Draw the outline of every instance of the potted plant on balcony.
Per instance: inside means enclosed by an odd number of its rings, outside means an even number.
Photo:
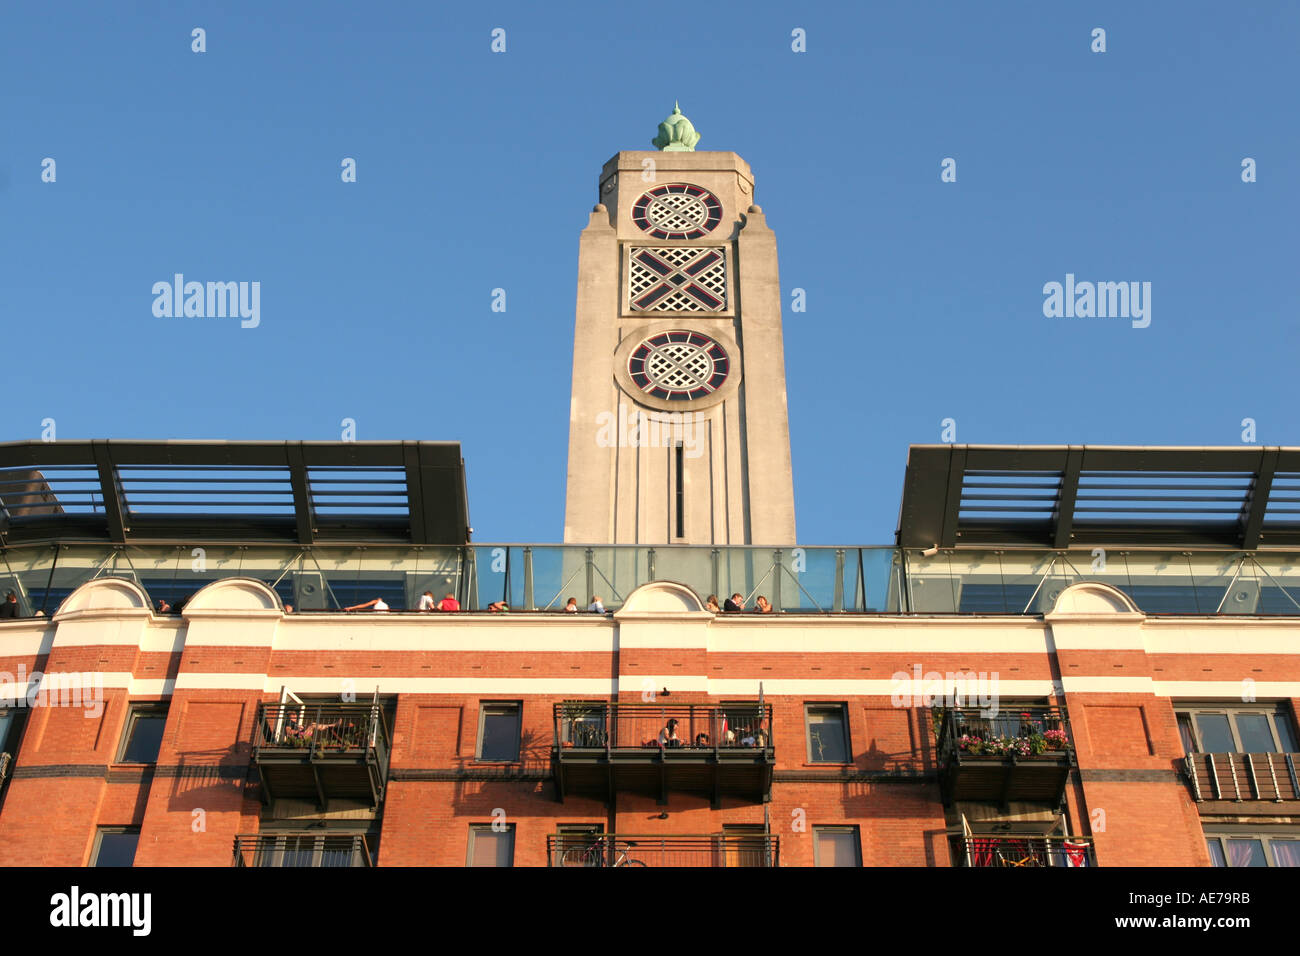
[[[1063,729],[1052,729],[1044,732],[1043,735],[1047,750],[1052,751],[1063,751],[1069,749],[1069,744],[1066,733]]]

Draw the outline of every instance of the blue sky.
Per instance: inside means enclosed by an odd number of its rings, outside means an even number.
[[[619,149],[644,149],[676,97],[703,137],[699,149],[736,150],[753,166],[759,201],[779,239],[798,529],[802,543],[891,543],[909,443],[939,442],[942,419],[955,418],[959,443],[1241,444],[1243,417],[1256,419],[1258,443],[1300,445],[1295,409],[1300,136],[1295,105],[1300,82],[1298,3],[701,3],[685,8],[611,4],[17,2],[0,10],[0,296],[6,387],[0,440],[37,438],[50,417],[60,438],[339,439],[343,418],[355,419],[358,439],[460,440],[467,463],[476,541],[556,541],[561,539],[577,252],[602,164]],[[191,279],[260,281],[262,322],[154,317],[152,285],[179,272]],[[1042,286],[1070,273],[1080,280],[1151,282],[1151,323],[1044,317]],[[357,183],[340,182],[342,157],[357,159]],[[207,53],[191,52],[192,28],[207,30]],[[957,182],[939,181],[944,157],[957,160]],[[492,289],[507,289],[507,312],[491,312]],[[793,288],[806,290],[807,311],[788,310]],[[506,53],[491,52],[491,30],[506,29]],[[1244,157],[1256,160],[1258,182],[1241,182]],[[41,182],[43,158],[56,159],[56,183]],[[1090,51],[1095,27],[1106,29],[1106,53]],[[791,51],[793,29],[806,30],[807,53]]]

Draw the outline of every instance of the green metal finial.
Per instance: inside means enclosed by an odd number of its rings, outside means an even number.
[[[652,140],[652,145],[662,151],[693,151],[701,137],[686,116],[681,113],[679,104],[675,101],[673,113],[664,121],[659,124],[657,136]]]

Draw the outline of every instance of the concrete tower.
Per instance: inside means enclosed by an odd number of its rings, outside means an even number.
[[[790,545],[796,541],[776,241],[759,206],[753,204],[753,178],[748,164],[734,152],[694,152],[699,135],[676,108],[653,142],[659,151],[623,151],[604,164],[599,183],[599,198],[580,240],[564,541],[571,543],[603,544]]]

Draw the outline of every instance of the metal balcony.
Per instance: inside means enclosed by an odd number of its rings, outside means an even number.
[[[265,801],[285,798],[313,800],[323,812],[332,800],[362,802],[377,810],[382,801],[389,769],[390,737],[385,713],[378,704],[294,704],[260,704],[251,757],[259,772]]]
[[[1065,836],[1026,836],[976,836],[952,839],[954,865],[964,867],[1097,867],[1094,845],[1090,837]]]
[[[585,701],[569,701],[554,705],[554,743],[552,761],[558,801],[571,795],[601,799],[607,802],[615,792],[624,792],[655,796],[664,805],[672,791],[707,796],[716,809],[725,795],[764,803],[770,799],[774,763],[771,705],[750,702],[724,706],[684,704],[674,705]]]
[[[261,834],[236,836],[234,842],[234,857],[232,865],[238,867],[369,867],[374,865],[370,850],[364,836],[352,834],[327,834],[319,831],[311,833]]]
[[[1017,707],[992,715],[973,708],[949,708],[942,711],[937,748],[941,789],[946,805],[956,801],[994,801],[1005,809],[1012,800],[1061,803],[1071,770],[1078,765],[1064,709],[1056,707]]]
[[[587,834],[556,834],[547,837],[548,867],[775,867],[779,865],[779,836],[759,834],[667,835]]]
[[[1300,780],[1297,775],[1300,754],[1280,753],[1193,753],[1184,757],[1182,771],[1191,788],[1195,802],[1224,800],[1233,802],[1266,801],[1277,803],[1300,800]]]

